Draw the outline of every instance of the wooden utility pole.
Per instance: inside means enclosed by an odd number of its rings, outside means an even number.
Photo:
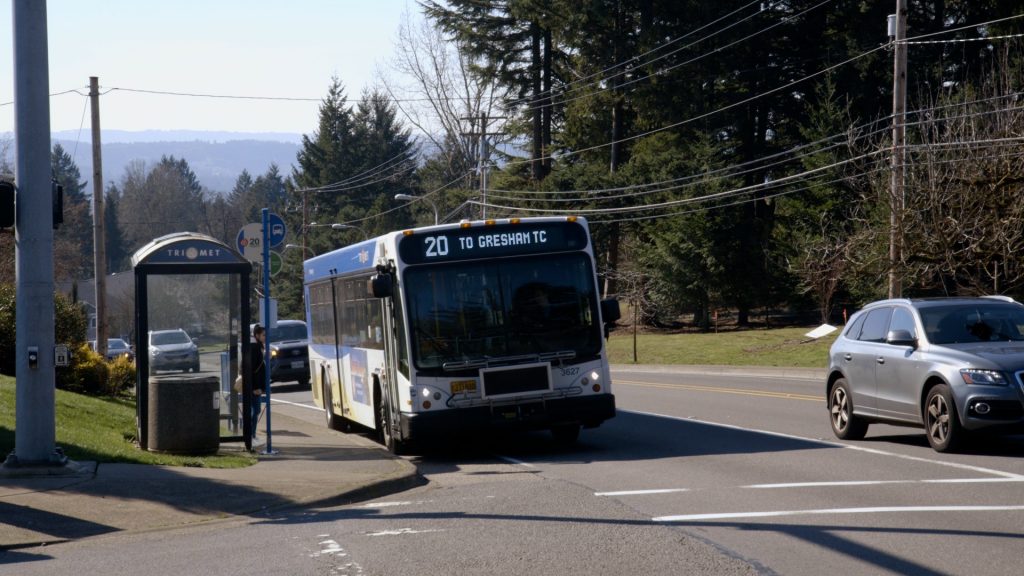
[[[486,194],[488,183],[489,160],[490,148],[487,137],[491,135],[497,136],[501,136],[505,134],[504,132],[488,132],[487,130],[490,120],[495,120],[506,119],[502,116],[496,117],[491,117],[486,114],[482,113],[478,116],[473,116],[463,117],[460,119],[469,121],[473,127],[469,133],[463,133],[464,136],[478,136],[478,142],[477,154],[480,192],[481,212],[481,218],[485,220],[487,216],[486,209]],[[475,132],[475,125],[477,120],[479,121],[480,132]]]
[[[891,32],[894,44],[893,126],[891,171],[890,226],[890,252],[888,294],[890,298],[899,298],[902,294],[902,284],[898,268],[902,260],[903,237],[902,222],[904,205],[905,137],[907,67],[906,22],[908,10],[906,0],[896,0],[896,12]]]
[[[98,77],[90,77],[90,99],[91,105],[93,181],[93,218],[96,331],[96,352],[105,358],[107,350],[106,291],[106,280],[105,219],[102,162]]]

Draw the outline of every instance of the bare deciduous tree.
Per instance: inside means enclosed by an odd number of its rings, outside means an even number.
[[[497,100],[495,84],[474,73],[474,63],[466,53],[425,20],[414,22],[406,15],[399,30],[395,45],[396,53],[390,63],[390,68],[398,74],[395,78],[382,72],[378,76],[387,93],[397,102],[400,110],[443,160],[449,174],[456,176],[477,167],[480,151],[478,135],[483,127],[491,133],[500,131],[500,124],[491,120],[500,115],[494,104]],[[486,118],[485,126],[481,126],[479,118]]]
[[[907,173],[907,211],[904,216],[906,253],[912,255],[905,264],[919,285],[951,295],[1019,292],[1024,286],[1024,266],[1017,255],[1024,251],[1024,142],[1021,136],[1024,114],[1012,80],[1021,76],[1004,63],[1003,72],[993,75],[980,92],[963,94],[961,102],[940,101],[932,114],[918,125],[916,140],[922,143],[912,148]]]

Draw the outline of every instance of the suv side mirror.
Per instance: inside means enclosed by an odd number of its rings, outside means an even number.
[[[887,333],[886,340],[888,344],[899,346],[910,346],[916,348],[917,346],[917,338],[912,335],[910,331],[902,329],[892,330]]]

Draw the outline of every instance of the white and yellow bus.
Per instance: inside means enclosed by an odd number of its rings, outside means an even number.
[[[352,422],[377,431],[379,439],[394,453],[421,439],[498,428],[549,429],[559,442],[574,442],[581,428],[595,427],[616,414],[605,345],[606,324],[619,318],[616,300],[600,301],[592,246],[586,220],[573,217],[547,217],[464,222],[393,232],[304,261],[304,291],[310,340],[309,355],[314,401],[325,410],[327,426],[338,429]]]

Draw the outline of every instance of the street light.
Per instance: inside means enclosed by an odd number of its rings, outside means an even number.
[[[434,223],[436,226],[439,222],[438,210],[435,203],[427,198],[422,196],[417,196],[401,193],[394,195],[394,200],[416,201],[421,200],[427,202],[432,207],[434,214]]]
[[[306,226],[310,228],[325,227],[329,227],[334,230],[338,230],[351,229],[359,231],[363,236],[364,241],[369,238],[369,237],[366,231],[360,227],[352,225],[338,223],[326,224],[319,224],[315,222],[311,222]]]
[[[290,243],[285,245],[284,250],[282,250],[282,254],[289,249],[301,249],[308,250],[315,258],[316,254],[311,247],[299,245]]]
[[[329,226],[334,230],[352,229],[359,231],[363,236],[364,240],[368,239],[367,233],[361,228],[357,226],[349,225],[338,223],[334,223]]]

